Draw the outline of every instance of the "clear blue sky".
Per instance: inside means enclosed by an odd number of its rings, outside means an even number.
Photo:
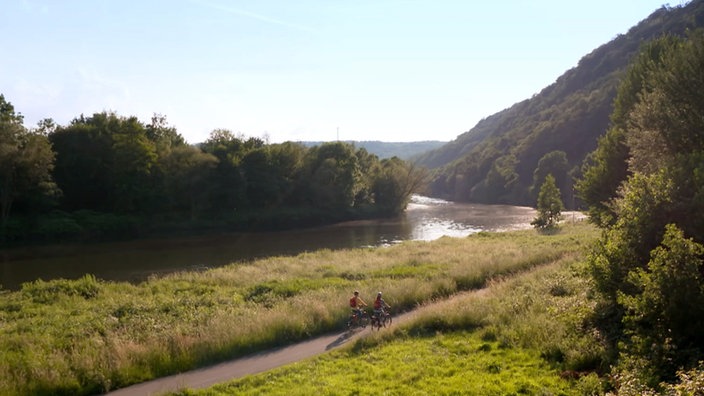
[[[81,114],[89,115],[106,110],[148,122],[154,113],[162,114],[191,143],[203,142],[214,128],[224,128],[246,136],[267,137],[273,143],[288,140],[376,140],[389,141],[450,140],[472,128],[478,121],[539,92],[594,49],[623,33],[666,3],[661,0],[598,0],[574,2],[545,0],[470,1],[466,0],[255,0],[247,1],[233,0],[7,0],[0,11],[0,91],[24,116],[28,127],[49,116],[62,126]]]

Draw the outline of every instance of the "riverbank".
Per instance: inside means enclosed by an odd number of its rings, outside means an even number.
[[[18,292],[3,292],[0,296],[0,359],[8,363],[0,368],[0,394],[85,394],[98,393],[277,346],[286,345],[340,328],[347,316],[346,301],[351,290],[359,289],[365,297],[383,289],[395,309],[409,309],[422,302],[481,287],[490,279],[548,263],[576,254],[596,237],[597,231],[588,225],[577,223],[554,235],[541,235],[532,230],[504,233],[479,233],[466,238],[443,238],[430,242],[407,242],[381,249],[322,250],[290,257],[274,257],[201,272],[178,273],[136,284],[100,281],[89,275],[77,281],[60,280],[27,284]]]
[[[459,237],[482,231],[501,231],[530,228],[529,223],[535,216],[535,211],[529,208],[500,205],[463,204],[419,197],[415,197],[405,214],[393,218],[351,221],[320,227],[273,232],[212,233],[193,236],[178,236],[83,244],[69,243],[0,250],[0,287],[11,290],[19,290],[21,284],[39,279],[48,280],[61,278],[76,279],[91,273],[98,279],[139,283],[151,277],[182,271],[197,271],[270,256],[291,255],[324,249],[336,250],[349,248],[385,246],[396,244],[406,240],[434,240],[445,235]],[[566,217],[572,222],[572,216]]]

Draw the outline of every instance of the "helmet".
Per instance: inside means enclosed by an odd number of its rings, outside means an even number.
[[[356,289],[354,292],[354,295],[358,295],[359,293]]]
[[[382,293],[380,290],[377,294],[377,296],[381,296],[382,294]]]

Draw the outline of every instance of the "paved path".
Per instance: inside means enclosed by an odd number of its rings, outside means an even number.
[[[324,353],[370,333],[370,326],[365,329],[324,336],[282,348],[264,352],[211,366],[149,381],[123,388],[107,394],[111,396],[154,395],[186,388],[194,389],[210,387],[215,384],[241,377],[266,371]],[[411,312],[394,317],[393,326],[408,319],[414,312]]]

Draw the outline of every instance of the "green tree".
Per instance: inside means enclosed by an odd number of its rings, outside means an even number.
[[[639,268],[629,273],[628,280],[638,292],[631,294],[621,293],[618,300],[627,308],[624,319],[625,327],[630,337],[629,352],[642,356],[648,356],[655,368],[660,368],[660,377],[671,377],[679,368],[701,359],[704,346],[704,265],[704,247],[690,238],[685,238],[683,232],[671,223],[666,228],[662,244],[654,249],[646,268]]]
[[[184,146],[186,145],[186,141],[178,132],[175,127],[169,125],[165,116],[160,114],[154,114],[151,119],[151,122],[145,126],[145,135],[150,141],[154,143],[157,152],[160,156],[163,155],[173,148]]]
[[[406,208],[411,196],[414,192],[418,192],[426,185],[429,178],[429,174],[426,170],[415,165],[401,160],[397,156],[390,159],[385,159],[381,161],[381,169],[373,183],[373,194],[377,208],[380,212],[389,215],[397,215],[403,212]]]
[[[280,173],[272,157],[272,153],[269,147],[262,147],[248,152],[242,159],[241,166],[246,187],[246,194],[249,206],[255,208],[270,208],[282,202],[284,194],[287,189],[283,176]]]
[[[279,207],[285,204],[295,204],[296,201],[292,195],[301,173],[306,150],[304,146],[290,142],[280,144],[268,145],[251,150],[242,158],[241,167],[246,185],[246,194],[250,206],[258,209]]]
[[[577,181],[575,188],[580,199],[587,205],[590,221],[598,225],[608,226],[614,223],[616,215],[612,209],[612,202],[617,196],[618,190],[632,172],[629,168],[632,155],[633,143],[646,142],[648,131],[634,132],[631,127],[634,107],[639,104],[642,97],[654,89],[649,81],[658,68],[662,67],[672,49],[679,45],[681,39],[671,36],[666,37],[646,43],[627,70],[626,74],[618,88],[611,117],[611,125],[606,134],[598,139],[597,150],[587,155],[582,166],[582,178]],[[643,147],[648,147],[649,143],[640,145]],[[625,142],[630,135],[629,143]]]
[[[122,120],[120,127],[112,134],[112,162],[110,172],[112,186],[111,191],[115,194],[113,210],[124,213],[145,212],[151,210],[153,197],[152,171],[157,162],[157,156],[155,144],[147,138],[143,124],[133,117]]]
[[[252,138],[245,140],[243,136],[237,135],[227,129],[217,129],[212,131],[209,138],[199,146],[204,152],[214,155],[218,160],[217,166],[212,175],[211,206],[216,213],[230,213],[246,211],[249,207],[249,203],[247,199],[247,190],[245,177],[242,167],[242,160],[249,151],[262,147],[264,143],[261,139]]]
[[[215,156],[203,152],[195,147],[185,145],[172,148],[168,154],[160,159],[160,166],[163,170],[164,195],[162,202],[166,204],[166,210],[172,211],[177,214],[186,213],[191,220],[197,219],[202,214],[211,210],[209,198],[213,187],[211,183],[213,170],[217,167],[218,160]]]
[[[704,33],[696,30],[685,39],[664,38],[645,48],[633,69],[642,71],[636,81],[627,79],[628,83],[640,88],[632,97],[627,106],[620,107],[616,118],[623,121],[623,140],[628,153],[626,161],[629,174],[607,206],[613,215],[612,221],[600,223],[606,230],[589,258],[589,268],[599,297],[595,317],[602,332],[608,336],[614,357],[622,356],[646,362],[648,366],[639,371],[652,374],[644,381],[654,384],[674,378],[677,369],[690,367],[704,356],[700,334],[704,334],[704,321],[699,320],[703,289],[701,244],[704,239],[704,102]],[[595,171],[592,186],[609,183],[604,172],[600,176]]]
[[[63,206],[69,210],[86,209],[109,212],[148,212],[154,207],[151,203],[154,184],[151,172],[157,161],[156,146],[148,138],[143,124],[134,117],[121,117],[113,113],[95,113],[90,117],[81,116],[75,119],[66,127],[59,127],[49,137],[56,153],[55,180],[63,192]]]
[[[615,222],[615,214],[610,203],[616,196],[618,188],[626,179],[628,175],[627,162],[629,151],[625,141],[625,135],[622,129],[614,127],[608,130],[606,134],[599,138],[596,150],[587,156],[582,167],[582,176],[575,184],[576,193],[582,201],[586,203],[590,222],[602,226],[606,226]]]
[[[359,163],[359,159],[355,154],[355,147],[349,143],[333,142],[311,148],[306,157],[305,171],[303,178],[299,180],[299,188],[304,191],[300,197],[305,197],[305,205],[329,210],[346,211],[355,207],[355,198],[360,190],[364,188],[362,172]]]
[[[505,202],[510,201],[512,197],[508,197],[509,194],[516,194],[515,188],[518,186],[519,176],[516,170],[518,161],[514,154],[509,154],[497,158],[492,164],[483,181],[473,190],[473,194],[485,202]]]
[[[47,193],[54,188],[51,177],[51,173],[54,163],[54,154],[45,135],[37,131],[28,131],[22,124],[23,118],[21,114],[15,112],[14,107],[11,103],[5,100],[4,95],[0,95],[0,222],[1,234],[4,239],[7,221],[10,215],[13,203],[19,198]]]
[[[545,177],[545,181],[541,187],[538,197],[537,206],[538,215],[531,223],[536,229],[547,230],[557,227],[558,223],[561,218],[561,213],[564,208],[563,202],[560,197],[560,192],[555,183],[554,177],[550,174]]]
[[[532,196],[536,198],[548,175],[552,175],[556,186],[562,192],[567,192],[571,187],[570,179],[568,176],[569,166],[566,154],[564,151],[555,150],[546,154],[540,159],[536,168],[533,173],[533,183],[530,189]],[[569,197],[563,195],[561,198],[563,202]]]

